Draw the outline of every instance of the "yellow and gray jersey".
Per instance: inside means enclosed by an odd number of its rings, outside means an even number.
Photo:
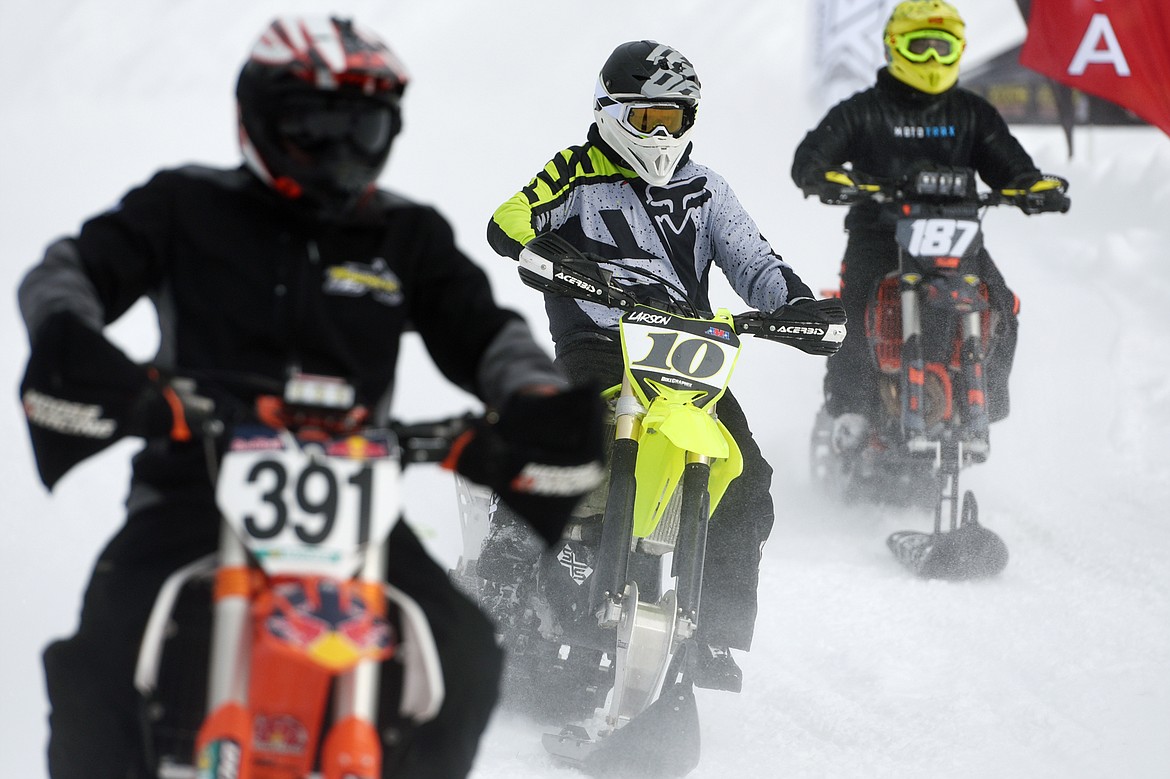
[[[666,186],[652,186],[613,161],[620,158],[601,141],[594,126],[586,143],[560,151],[528,185],[497,208],[488,227],[488,242],[501,255],[517,258],[522,247],[537,234],[553,231],[581,250],[614,262],[617,266],[647,271],[685,290],[691,305],[709,314],[708,283],[712,263],[724,273],[734,290],[752,307],[769,313],[795,297],[811,296],[810,290],[771,247],[723,177],[686,157]],[[620,312],[593,303],[552,297],[546,300],[552,338],[559,344],[576,333],[615,329]]]

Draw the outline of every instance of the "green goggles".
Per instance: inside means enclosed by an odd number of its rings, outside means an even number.
[[[927,29],[914,31],[898,35],[894,38],[894,45],[897,51],[908,60],[915,63],[925,63],[932,57],[941,64],[948,65],[955,63],[960,57],[963,51],[963,42],[958,38],[944,31]]]

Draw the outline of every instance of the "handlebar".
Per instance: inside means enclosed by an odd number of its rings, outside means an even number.
[[[552,232],[539,235],[526,244],[519,256],[519,275],[526,285],[546,293],[591,302],[628,312],[642,306],[689,318],[700,318],[692,308],[681,303],[665,303],[660,299],[642,300],[631,290],[616,283],[612,273],[598,264],[605,261],[589,258]],[[770,315],[756,310],[734,316],[734,330],[739,335],[750,335],[786,344],[810,353],[827,355],[837,352],[844,337],[845,314],[843,307],[831,304],[820,310],[785,306]]]
[[[393,434],[400,448],[402,463],[436,463],[445,460],[455,441],[481,419],[470,413],[427,422],[407,423],[396,421],[382,423],[371,420],[367,408],[356,402],[354,387],[338,377],[293,374],[284,383],[266,376],[224,371],[198,371],[191,374],[170,379],[185,404],[199,401],[207,410],[200,423],[202,437],[210,441],[225,436],[234,426],[260,423],[273,429],[286,430],[307,440],[340,438],[366,431],[385,429]]]
[[[395,435],[402,450],[402,459],[404,463],[438,463],[446,459],[455,441],[474,426],[479,418],[471,414],[425,423],[391,423],[390,428]]]
[[[1030,214],[1055,210],[1068,211],[1067,197],[1055,209],[1046,201],[1054,189],[1063,194],[1067,189],[1068,181],[1058,176],[1044,175],[1038,183],[1028,188],[1009,188],[987,191],[976,191],[975,171],[965,168],[925,169],[902,180],[885,182],[855,182],[850,173],[834,170],[825,174],[826,181],[837,186],[835,190],[818,192],[821,202],[832,205],[853,205],[867,201],[882,204],[921,204],[944,208],[949,205],[979,208],[1002,205],[1013,205]]]

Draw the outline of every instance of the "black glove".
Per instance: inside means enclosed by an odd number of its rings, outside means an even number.
[[[586,386],[548,394],[517,393],[509,399],[495,421],[483,419],[457,440],[443,466],[475,482],[492,488],[504,503],[525,519],[549,545],[559,539],[573,509],[581,498],[600,483],[603,476],[602,422],[604,409],[597,388]]]
[[[769,325],[785,329],[791,338],[786,342],[808,353],[823,356],[830,356],[839,350],[844,339],[847,320],[845,308],[838,297],[818,300],[806,297],[793,300],[768,316]]]
[[[873,183],[863,174],[840,167],[834,167],[818,172],[800,187],[805,196],[816,195],[822,203],[834,205],[851,205],[867,198],[871,194],[880,190],[880,187]]]
[[[1055,212],[1064,213],[1068,211],[1072,203],[1067,195],[1068,181],[1058,176],[1043,174],[1038,177],[1032,173],[1016,180],[1002,191],[1023,213],[1030,215],[1047,212]]]
[[[146,367],[136,364],[99,332],[70,312],[59,312],[48,317],[33,335],[32,347],[20,390],[36,464],[43,483],[50,488],[75,465],[128,435],[169,434],[175,427],[166,392]],[[179,408],[187,409],[181,400]]]

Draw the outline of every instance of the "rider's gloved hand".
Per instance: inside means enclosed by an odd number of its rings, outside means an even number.
[[[1047,212],[1067,212],[1072,202],[1067,195],[1068,181],[1058,176],[1043,174],[1039,175],[1029,174],[1012,182],[1003,192],[1020,210],[1029,215]]]
[[[180,378],[165,379],[155,367],[148,367],[147,372],[147,382],[140,391],[132,408],[125,427],[127,434],[151,438],[168,438],[177,442],[185,442],[199,436],[214,415],[215,405],[211,399],[197,394],[194,383],[189,380]]]
[[[31,349],[20,391],[38,470],[45,485],[51,488],[70,468],[126,436],[158,433],[168,436],[174,428],[172,413],[161,386],[148,368],[134,362],[104,336],[100,329],[82,320],[73,312],[63,311],[47,316],[32,335]],[[157,398],[164,410],[154,411],[150,398]]]
[[[807,353],[824,356],[835,354],[840,349],[844,336],[847,317],[845,309],[839,298],[815,299],[808,297],[791,299],[787,304],[769,315],[768,320],[783,326],[795,328],[791,334],[799,334],[801,328],[811,326],[821,328],[835,326],[840,338],[813,338],[791,344]]]
[[[864,197],[865,193],[878,191],[879,187],[871,182],[863,174],[840,167],[831,167],[815,174],[801,186],[802,191],[806,197],[816,195],[822,203],[834,205],[851,205]]]
[[[787,309],[796,315],[825,324],[846,324],[847,320],[846,312],[840,298],[834,297],[819,300],[808,297],[791,299],[781,310]]]
[[[552,387],[521,390],[508,399],[497,418],[482,420],[456,441],[444,465],[472,481],[492,488],[504,503],[520,515],[550,544],[558,540],[577,502],[601,482],[603,475],[602,421],[604,408],[597,388],[588,386],[562,390]]]

